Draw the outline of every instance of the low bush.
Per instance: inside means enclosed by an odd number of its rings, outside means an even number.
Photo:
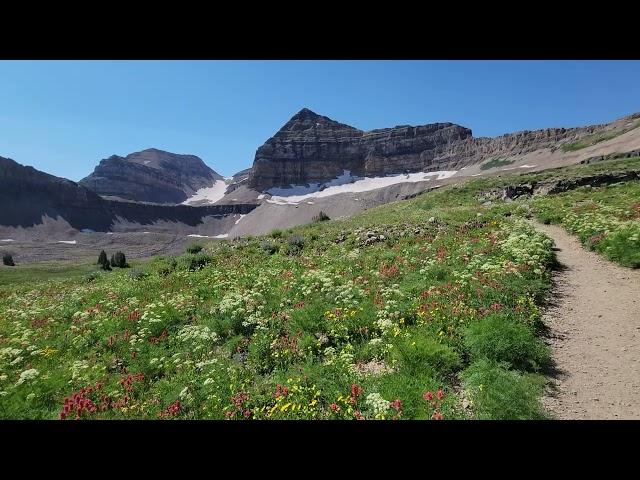
[[[267,240],[260,242],[259,246],[263,251],[270,255],[277,253],[279,249],[279,245],[274,242],[266,241]]]
[[[180,257],[179,263],[182,268],[191,271],[199,270],[207,265],[212,262],[213,258],[207,254],[201,253],[196,254],[187,254]]]
[[[472,364],[462,373],[461,378],[472,402],[474,414],[477,419],[502,419],[507,420],[540,419],[545,418],[539,399],[545,383],[544,377],[537,374],[523,374],[509,369],[505,366],[483,359]]]
[[[525,325],[501,315],[492,315],[474,323],[468,327],[464,333],[464,345],[472,360],[486,359],[497,362],[507,362],[514,368],[537,371],[549,363],[550,356],[548,347],[534,335],[533,331]]]
[[[8,266],[15,266],[15,264],[12,255],[6,253],[4,254],[3,255],[3,265]]]
[[[204,247],[201,245],[196,243],[189,245],[186,249],[186,253],[192,254],[196,254],[202,251]]]

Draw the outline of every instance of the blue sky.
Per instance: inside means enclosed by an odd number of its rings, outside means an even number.
[[[364,130],[407,124],[415,125],[449,121],[471,128],[475,136],[495,136],[520,130],[550,127],[568,127],[607,122],[640,110],[640,61],[0,61],[0,155],[58,176],[78,180],[90,173],[100,160],[113,154],[122,155],[152,147],[179,153],[196,154],[219,173],[227,176],[250,166],[257,148],[303,107]]]

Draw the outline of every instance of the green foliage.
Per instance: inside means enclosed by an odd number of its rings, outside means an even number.
[[[103,250],[102,250],[99,255],[97,263],[99,265],[103,265],[107,260],[107,256],[105,251]]]
[[[196,254],[187,254],[180,256],[178,262],[178,266],[183,269],[190,271],[195,271],[203,268],[211,263],[213,259],[210,255],[203,253],[198,253]]]
[[[282,230],[278,229],[275,229],[268,235],[275,239],[280,238],[284,235],[283,234]]]
[[[538,400],[545,383],[544,377],[536,374],[525,374],[509,369],[504,366],[485,359],[482,359],[470,365],[461,375],[465,387],[468,391],[472,401],[475,417],[479,419],[500,419],[507,420],[544,419],[545,415]]]
[[[622,184],[590,188],[581,188],[559,194],[539,198],[534,201],[535,214],[542,222],[560,224],[570,232],[577,235],[585,247],[595,251],[624,266],[635,268],[640,268],[640,182],[630,181]]]
[[[4,253],[3,256],[3,265],[8,266],[15,266],[15,264],[12,255],[7,253]]]
[[[279,249],[279,245],[277,243],[266,240],[262,240],[259,245],[261,250],[265,252],[270,255],[277,253]]]
[[[505,362],[520,370],[532,370],[536,371],[548,365],[550,358],[549,349],[543,342],[536,338],[532,330],[527,326],[504,315],[494,314],[471,324],[464,333],[464,344],[472,360],[488,359],[497,362]]]
[[[192,254],[196,254],[202,251],[204,247],[202,245],[196,243],[189,245],[186,249],[186,253]]]
[[[392,354],[392,358],[399,364],[401,368],[413,373],[428,372],[431,376],[442,378],[451,375],[460,369],[462,365],[461,357],[454,349],[447,345],[438,342],[431,337],[420,333],[417,329],[414,334],[400,339],[395,343],[395,347]]]
[[[127,262],[126,263],[126,258],[123,252],[117,251],[111,258],[111,265],[112,267],[123,268],[128,268],[129,266]]]
[[[289,255],[296,255],[300,253],[303,249],[305,245],[305,240],[303,236],[297,235],[292,235],[287,240],[286,253]]]

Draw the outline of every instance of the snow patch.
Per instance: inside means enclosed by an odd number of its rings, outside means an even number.
[[[222,198],[226,192],[227,186],[226,182],[223,180],[217,180],[213,186],[199,189],[189,198],[182,203],[185,205],[200,201],[205,201],[211,204],[216,202]]]
[[[227,238],[228,236],[228,234],[223,234],[214,236],[210,236],[195,234],[189,234],[188,237],[203,238],[212,238],[216,239]]]
[[[258,195],[257,199],[259,199],[259,200],[264,198],[266,196],[263,194],[259,194],[261,195]]]
[[[145,159],[144,164],[147,165],[152,162],[150,160],[146,160]]]
[[[1,240],[0,241],[1,242],[14,242],[14,239],[3,239]]]
[[[77,244],[77,241],[75,240],[71,241],[59,241],[56,243],[61,243],[73,245]]]
[[[243,218],[247,215],[245,214],[241,214],[239,219],[235,221],[236,226],[242,219]]]
[[[432,180],[435,176],[438,181],[452,177],[458,171],[440,171],[393,175],[384,177],[353,177],[350,171],[344,169],[343,174],[332,180],[323,184],[293,185],[288,188],[274,188],[267,191],[273,196],[266,202],[280,205],[295,204],[309,199],[326,197],[342,193],[357,193],[381,188],[401,183],[412,183]]]
[[[538,165],[530,165],[524,164],[526,165],[522,165],[517,168],[533,168],[537,166]]]

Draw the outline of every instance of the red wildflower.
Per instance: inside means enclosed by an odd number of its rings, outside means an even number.
[[[337,404],[336,403],[332,403],[330,406],[331,410],[335,412],[339,410],[339,408]]]
[[[428,391],[423,393],[423,398],[428,401],[431,401],[433,398],[433,393],[430,391]]]
[[[439,412],[437,411],[436,410],[432,416],[432,419],[437,420],[442,420],[443,418],[442,414]]]
[[[394,409],[399,411],[402,407],[402,404],[400,399],[397,399],[390,402],[390,407]]]
[[[362,394],[363,390],[360,386],[356,384],[352,384],[351,389],[351,403],[355,403],[357,402],[357,398]]]
[[[444,393],[442,389],[439,389],[436,394],[436,395],[439,401],[440,400],[444,397]]]

